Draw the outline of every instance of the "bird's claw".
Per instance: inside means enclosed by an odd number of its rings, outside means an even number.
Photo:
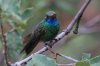
[[[45,46],[51,47],[49,48],[53,48],[52,47],[51,43],[50,45],[48,41],[47,43],[46,41]]]

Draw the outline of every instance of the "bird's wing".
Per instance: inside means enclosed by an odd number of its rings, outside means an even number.
[[[44,27],[40,25],[38,25],[34,31],[35,32],[33,32],[30,34],[26,36],[30,38],[28,38],[24,39],[25,46],[24,47],[22,51],[21,52],[25,51],[28,55],[35,47],[40,40],[41,36],[45,34],[46,31],[42,28]],[[25,44],[25,42],[26,42],[26,43]]]
[[[23,44],[27,44],[29,40],[32,36],[32,32],[28,34],[23,37]]]

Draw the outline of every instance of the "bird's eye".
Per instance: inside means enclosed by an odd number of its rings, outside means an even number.
[[[56,14],[54,14],[50,17],[53,19],[56,18]]]

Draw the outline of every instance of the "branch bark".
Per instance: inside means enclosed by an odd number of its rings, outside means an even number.
[[[10,66],[10,64],[8,62],[10,62],[8,61],[8,57],[7,57],[7,45],[6,45],[6,36],[5,37],[4,30],[3,30],[3,24],[2,24],[2,20],[0,21],[0,27],[1,27],[1,35],[2,35],[2,45],[3,45],[3,53],[5,58],[5,62],[6,62],[7,66]],[[2,18],[1,18],[2,19]]]
[[[70,63],[72,64],[58,64],[58,66],[75,66],[75,63]]]

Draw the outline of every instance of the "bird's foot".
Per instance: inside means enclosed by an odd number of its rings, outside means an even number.
[[[51,48],[52,48],[52,44],[51,46],[50,42],[46,42],[45,45],[46,46],[50,47]]]

